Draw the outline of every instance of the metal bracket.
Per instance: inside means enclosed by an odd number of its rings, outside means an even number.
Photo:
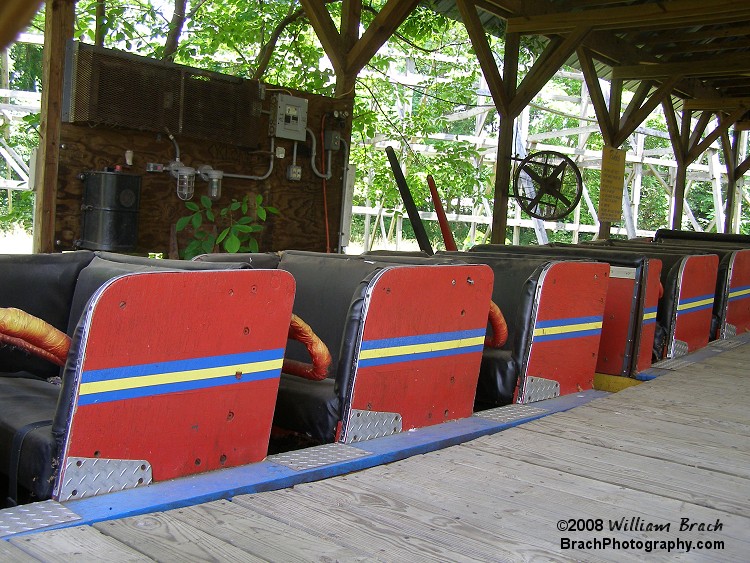
[[[400,414],[396,413],[351,409],[347,421],[346,428],[342,442],[345,443],[352,443],[400,433],[402,430],[402,418]]]
[[[522,394],[518,402],[523,404],[553,398],[560,396],[560,384],[556,381],[539,377],[527,376],[524,381],[523,390]]]
[[[626,279],[630,279],[634,280],[636,276],[636,268],[630,267],[626,267],[610,266],[610,278]]]
[[[673,339],[670,348],[668,356],[669,359],[680,357],[689,354],[688,344],[685,342],[677,339]]]
[[[58,498],[61,502],[99,495],[121,490],[130,489],[150,484],[153,480],[150,462],[143,460],[128,460],[74,457],[68,457],[62,476]]]

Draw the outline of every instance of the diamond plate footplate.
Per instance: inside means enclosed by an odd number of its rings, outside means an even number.
[[[736,336],[737,334],[737,328],[736,326],[729,323],[726,323],[724,331],[725,333],[724,338],[732,338]]]
[[[478,412],[472,416],[499,423],[508,423],[530,417],[539,416],[549,413],[544,409],[522,404],[513,404]]]
[[[724,350],[730,350],[736,348],[745,344],[746,343],[739,339],[720,339],[722,340],[717,340],[710,343],[709,347],[713,349]]]
[[[302,471],[316,468],[331,464],[355,459],[369,455],[369,452],[350,446],[340,443],[332,443],[301,450],[268,456],[267,461],[288,467],[296,471]]]
[[[15,507],[0,511],[0,537],[37,529],[72,521],[81,520],[81,516],[56,501],[49,500]]]
[[[351,409],[347,423],[346,432],[344,443],[352,443],[392,435],[401,432],[402,428],[402,418],[400,414],[396,413]]]
[[[674,358],[665,360],[652,364],[651,368],[654,368],[670,370],[675,370],[690,366],[696,363],[695,361],[691,359],[682,358]]]
[[[64,481],[61,485],[59,495],[61,501],[73,500],[147,485],[152,482],[152,472],[150,464],[143,460],[125,460],[92,458],[70,457],[67,461],[64,474]]]
[[[670,358],[674,359],[688,354],[689,352],[688,346],[686,342],[674,339],[670,349],[669,354]]]
[[[523,388],[523,396],[520,398],[519,403],[528,403],[535,402],[560,396],[560,384],[556,381],[538,377],[527,376],[525,380]]]

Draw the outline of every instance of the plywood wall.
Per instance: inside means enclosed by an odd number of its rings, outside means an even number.
[[[81,235],[82,173],[122,165],[123,172],[142,176],[138,244],[134,253],[145,254],[152,252],[169,253],[171,230],[179,218],[189,213],[175,191],[175,179],[167,173],[146,173],[146,165],[151,162],[166,163],[174,159],[174,147],[167,135],[111,127],[65,123],[62,128],[60,142],[60,159],[55,219],[56,251],[72,249]],[[284,149],[285,157],[274,159],[274,169],[268,179],[260,181],[224,178],[222,199],[215,204],[220,207],[248,193],[262,195],[265,204],[279,208],[280,215],[270,217],[259,239],[261,251],[296,249],[323,251],[328,247],[337,249],[343,189],[344,150],[334,151],[332,163],[333,177],[325,183],[330,239],[326,244],[323,181],[314,175],[310,166],[311,141],[298,143],[297,159],[303,168],[302,180],[297,182],[286,180],[286,168],[292,162],[293,140],[275,139],[276,146]],[[267,172],[271,157],[268,127],[269,91],[263,105],[264,112],[259,122],[248,126],[260,128],[261,146],[258,150],[175,135],[181,151],[181,161],[196,168],[203,163],[231,173],[259,176]],[[321,122],[325,114],[327,127],[341,132],[343,140],[350,140],[351,102],[298,92],[290,93],[309,99],[308,127],[320,136]],[[196,198],[206,191],[207,183],[196,177]],[[183,249],[190,238],[188,232],[178,234],[178,244]],[[125,150],[133,150],[133,166],[125,166]],[[337,121],[331,114],[337,110],[341,116]],[[318,169],[320,154],[320,141],[318,141]]]

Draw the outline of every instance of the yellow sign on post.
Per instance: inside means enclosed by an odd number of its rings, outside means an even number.
[[[622,202],[624,183],[626,151],[605,145],[602,151],[602,156],[599,203],[599,222],[615,222],[620,221],[622,214]]]

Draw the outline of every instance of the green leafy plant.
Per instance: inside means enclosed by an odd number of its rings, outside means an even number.
[[[191,226],[193,237],[184,250],[183,258],[190,259],[200,254],[216,252],[222,250],[229,253],[246,252],[257,252],[259,247],[256,235],[263,230],[268,214],[276,214],[280,212],[275,207],[263,205],[263,197],[258,193],[254,198],[254,205],[251,205],[251,194],[246,194],[241,200],[233,199],[229,205],[218,209],[214,209],[212,200],[205,195],[200,197],[200,204],[190,201],[185,203],[187,209],[193,213],[180,218],[176,224],[176,230],[180,232]]]

